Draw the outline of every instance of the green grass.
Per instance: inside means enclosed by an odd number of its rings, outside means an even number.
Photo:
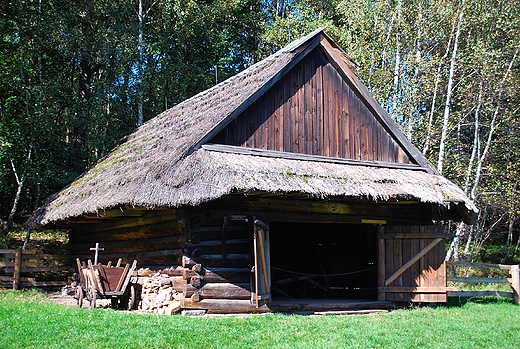
[[[242,318],[214,318],[150,315],[99,308],[94,310],[71,308],[46,300],[45,295],[36,291],[17,292],[0,290],[0,348],[317,348],[473,348],[520,348],[520,308],[506,300],[496,299],[464,302],[447,307],[419,307],[395,311],[385,314],[354,316],[326,316],[316,317],[289,315],[271,315]]]

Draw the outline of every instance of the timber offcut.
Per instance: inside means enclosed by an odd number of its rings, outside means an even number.
[[[137,260],[142,307],[167,313],[193,309],[219,313],[284,311],[349,311],[387,308],[398,302],[447,302],[445,239],[451,236],[436,222],[452,220],[473,223],[478,210],[458,186],[439,174],[375,100],[358,75],[353,61],[322,29],[318,29],[236,75],[164,112],[142,125],[85,174],[51,197],[33,215],[28,224],[33,227],[69,229],[71,255],[82,260],[92,258],[91,246],[100,243],[99,264],[121,257],[124,264]]]

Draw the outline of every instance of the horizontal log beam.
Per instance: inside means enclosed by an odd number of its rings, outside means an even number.
[[[482,263],[464,262],[460,262],[448,261],[446,262],[448,266],[463,267],[484,268],[498,269],[505,270],[511,270],[511,265],[494,264],[488,263]]]
[[[26,268],[22,267],[21,270],[22,273],[39,272],[72,272],[76,269],[70,266],[49,266],[47,267],[28,267]],[[14,268],[6,268],[5,273],[10,273],[14,272]]]
[[[192,268],[196,264],[200,264],[204,267],[249,267],[249,254],[230,254],[226,256],[225,261],[222,255],[219,254],[215,255],[203,255],[199,257],[195,258],[186,255],[182,257],[182,266],[185,268]]]
[[[180,266],[164,267],[166,266],[142,266],[134,272],[134,276],[145,276],[147,277],[157,273],[161,274],[165,274],[173,277],[177,276],[182,277],[185,269]]]
[[[513,292],[493,291],[449,291],[448,293],[448,297],[488,297],[492,296],[496,297],[513,298]]]
[[[21,265],[23,267],[36,267],[38,266],[38,262],[22,262]],[[15,263],[13,262],[0,262],[0,267],[14,267],[15,265]]]
[[[188,269],[184,269],[183,276],[186,280],[194,276],[200,276],[202,282],[235,282],[242,283],[249,282],[251,272],[250,272],[249,268],[216,268],[213,267],[209,268],[203,268],[201,272],[197,273],[193,271]]]
[[[128,228],[152,224],[172,220],[176,220],[180,218],[180,213],[176,210],[172,209],[170,210],[166,210],[152,211],[139,217],[133,217],[122,219],[123,218],[114,219],[104,222],[93,223],[83,227],[79,227],[73,228],[79,232],[90,233],[119,229]],[[78,220],[70,219],[70,223],[79,222]]]
[[[21,287],[52,287],[65,286],[69,283],[66,281],[34,281],[30,282],[20,282]]]
[[[143,252],[139,252],[108,254],[99,254],[99,263],[106,264],[110,261],[114,262],[121,258],[122,258],[122,263],[131,263],[136,259],[139,265],[170,265],[181,264],[182,254],[182,249],[174,249],[170,250],[153,251]],[[76,257],[83,261],[94,258],[92,254],[86,255],[77,255]]]
[[[383,217],[394,218],[395,217],[416,219],[427,215],[431,216],[431,209],[430,205],[420,203],[403,205],[377,203],[353,202],[345,202],[303,199],[302,200],[286,199],[276,199],[259,197],[253,198],[241,198],[234,196],[220,199],[215,202],[215,208],[227,207],[225,208],[254,211],[257,210],[272,211],[295,212],[316,213],[340,215],[350,215],[361,216],[365,219],[374,218],[379,218],[386,219]]]
[[[413,225],[431,224],[432,216],[426,208],[424,212],[418,212],[410,217],[402,217],[398,215],[387,216],[361,215],[354,215],[312,212],[306,211],[298,212],[283,211],[283,209],[277,210],[273,208],[269,209],[256,209],[244,207],[240,207],[236,205],[223,210],[224,204],[220,204],[216,208],[211,202],[207,207],[213,213],[229,213],[231,209],[234,214],[248,214],[263,218],[266,221],[292,222],[305,223],[349,223],[362,224],[362,220],[378,218],[376,219],[386,220],[388,224]]]
[[[292,301],[275,300],[268,306],[271,312],[298,312],[319,311],[343,309],[390,309],[394,308],[394,303],[387,301],[379,301],[345,300],[338,299],[322,300],[314,300],[310,301],[305,299],[290,300]]]
[[[470,277],[466,278],[462,277],[452,277],[450,276],[446,278],[448,282],[472,283],[497,283],[495,284],[504,283],[508,283],[510,284],[512,280],[511,278],[496,278],[474,277]]]
[[[316,155],[286,152],[279,151],[228,145],[220,144],[207,144],[202,145],[203,149],[210,151],[239,154],[259,156],[274,158],[278,158],[294,160],[320,162],[351,165],[400,169],[414,170],[427,172],[427,170],[415,164],[407,163],[400,163],[377,161],[349,159]]]
[[[157,238],[161,237],[184,234],[185,225],[186,224],[178,220],[169,220],[167,221],[135,227],[118,229],[111,229],[107,231],[94,232],[82,230],[73,229],[70,234],[70,238],[71,244],[96,241],[95,242],[115,241],[141,239]]]
[[[114,208],[116,209],[105,210],[101,210],[94,214],[86,214],[82,217],[89,218],[99,218],[99,217],[103,218],[108,217],[106,218],[119,217],[140,217],[146,214],[148,210],[138,210],[126,208]]]
[[[360,310],[333,310],[317,311],[313,312],[313,315],[359,315],[372,314],[387,313],[390,311],[386,309],[362,309]]]
[[[19,250],[17,249],[0,249],[0,254],[13,254],[17,252]]]
[[[192,241],[196,242],[212,240],[217,240],[221,238],[222,232],[222,226],[205,226],[207,227],[201,227],[197,230],[192,229]],[[244,225],[236,226],[231,225],[227,225],[225,229],[226,237],[228,239],[239,239],[247,237],[248,227]],[[221,225],[221,220],[219,224]]]
[[[378,238],[387,239],[412,239],[410,238],[419,239],[443,238],[445,239],[452,238],[456,235],[453,234],[437,233],[386,233],[384,234],[378,235]]]
[[[139,252],[165,250],[181,249],[183,244],[187,240],[187,236],[183,235],[174,235],[165,237],[145,239],[140,239],[120,241],[113,241],[100,243],[100,247],[104,248],[103,253],[120,253]],[[71,246],[71,254],[86,254],[91,253],[89,249],[93,246],[93,242],[76,244]]]
[[[258,308],[248,300],[238,300],[216,299],[204,299],[197,302],[193,301],[190,299],[183,298],[181,301],[181,307],[184,309],[200,309],[207,310],[209,314],[213,314],[242,313],[261,313],[270,312],[269,308],[265,305],[259,308]]]
[[[289,212],[260,210],[248,210],[237,208],[232,208],[233,212],[237,214],[250,214],[258,217],[262,217],[265,221],[289,222],[304,223],[338,223],[359,224],[363,224],[362,221],[368,218],[374,218],[370,216],[352,215],[345,215],[318,213],[306,212]],[[396,216],[392,217],[377,217],[386,220],[388,224],[414,225],[429,224],[431,223],[431,216],[418,215],[418,216],[411,218],[405,218]],[[229,213],[229,210],[223,210],[211,208],[212,213],[222,212],[223,213]]]
[[[0,254],[12,254],[14,255],[20,249],[0,249]],[[36,249],[33,249],[29,250],[23,250],[23,254],[34,254],[36,253]]]
[[[251,294],[250,285],[245,283],[238,284],[228,283],[207,283],[198,288],[188,284],[184,284],[183,289],[183,296],[186,298],[190,298],[193,294],[197,293],[202,299],[251,299]]]
[[[23,253],[21,259],[23,260],[32,259],[53,260],[67,260],[71,257],[68,255],[61,255],[41,254],[27,254]],[[13,254],[6,254],[6,258],[13,258],[14,260],[15,255]]]
[[[198,250],[198,254],[217,254],[222,253],[222,246],[223,248],[222,240],[211,240],[209,241],[203,241],[199,243],[195,244],[189,244],[190,251]],[[249,239],[227,239],[225,245],[227,254],[243,254],[249,252]]]
[[[378,287],[379,292],[396,293],[444,293],[453,291],[457,291],[458,289],[454,287]]]

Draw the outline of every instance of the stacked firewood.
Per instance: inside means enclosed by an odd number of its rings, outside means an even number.
[[[139,283],[142,284],[141,301],[141,310],[161,314],[170,315],[181,310],[181,306],[180,299],[182,295],[182,277],[166,275],[168,274],[155,273],[147,277],[139,277]]]

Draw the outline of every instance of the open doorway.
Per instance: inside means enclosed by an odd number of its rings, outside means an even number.
[[[270,242],[272,293],[274,298],[298,299],[303,298],[356,299],[375,300],[377,296],[377,230],[375,226],[355,224],[274,222],[270,222]]]

